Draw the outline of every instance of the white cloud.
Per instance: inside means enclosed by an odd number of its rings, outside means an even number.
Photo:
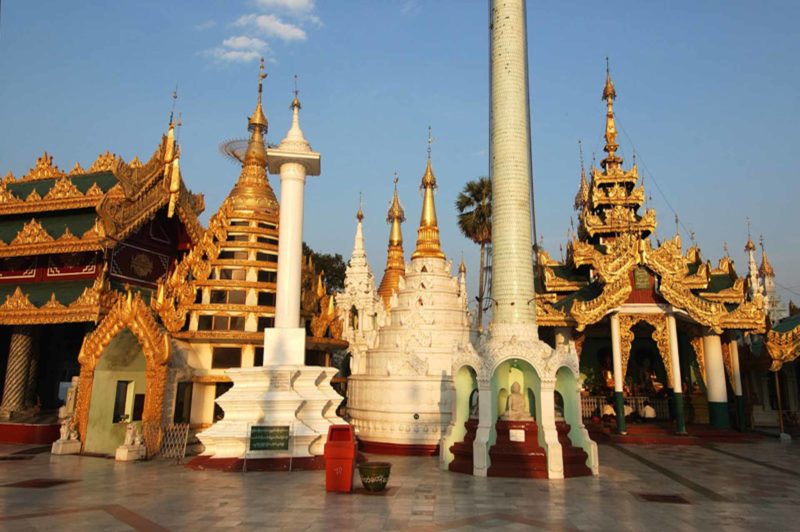
[[[260,39],[243,35],[239,35],[223,40],[223,47],[239,50],[250,50],[259,51],[267,49],[267,43]]]
[[[205,21],[194,26],[194,30],[201,31],[206,30],[212,28],[216,25],[216,21],[210,19]]]
[[[258,38],[251,37],[246,35],[240,35],[226,38],[220,46],[206,51],[205,55],[221,63],[237,63],[251,62],[256,60],[263,56],[269,49],[268,43]]]
[[[315,7],[315,0],[256,0],[257,5],[267,10],[275,9],[287,11],[299,14],[307,14],[312,12]]]
[[[286,41],[301,40],[305,40],[307,36],[306,32],[299,26],[282,20],[276,16],[271,14],[261,15],[250,14],[241,16],[233,25],[241,27],[250,27],[264,32],[267,36],[276,37]]]

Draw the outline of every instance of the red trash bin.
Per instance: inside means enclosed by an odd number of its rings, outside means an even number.
[[[324,455],[326,466],[326,492],[341,492],[348,493],[352,491],[352,487],[357,454],[357,445],[352,427],[348,425],[330,425],[328,432],[327,441],[324,448]]]

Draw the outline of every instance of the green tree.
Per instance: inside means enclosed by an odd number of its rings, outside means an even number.
[[[342,291],[344,287],[344,281],[346,268],[346,264],[341,254],[335,254],[319,253],[310,248],[304,241],[303,243],[303,256],[311,255],[313,264],[317,272],[324,272],[324,279],[327,286],[331,291],[335,292]]]
[[[480,245],[480,257],[478,299],[478,325],[482,327],[485,286],[485,278],[484,274],[486,246],[491,243],[492,224],[491,219],[492,208],[491,204],[492,198],[492,187],[490,178],[483,176],[476,180],[467,182],[462,192],[460,192],[456,200],[455,205],[458,212],[458,225],[463,235]]]

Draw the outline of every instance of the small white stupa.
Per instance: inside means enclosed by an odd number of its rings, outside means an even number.
[[[432,168],[429,151],[427,166],[422,179],[423,203],[416,248],[409,263],[403,265],[402,235],[399,227],[405,217],[396,190],[387,218],[391,228],[386,271],[379,290],[374,291],[374,283],[352,264],[360,264],[361,256],[355,252],[346,281],[345,294],[354,286],[362,298],[340,299],[341,317],[346,322],[357,315],[359,326],[365,329],[377,323],[376,334],[361,333],[364,341],[358,343],[359,331],[346,329],[345,337],[351,344],[355,358],[348,386],[348,410],[363,450],[385,454],[437,454],[439,440],[450,421],[453,360],[474,352],[471,346],[464,263],[456,277],[452,276],[452,261],[447,260],[441,249],[434,199],[436,181]],[[382,312],[373,308],[382,299],[387,313],[385,323],[381,323]],[[361,220],[358,221],[356,252],[360,246]]]

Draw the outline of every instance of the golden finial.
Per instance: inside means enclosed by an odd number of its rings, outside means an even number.
[[[619,146],[616,141],[617,133],[613,108],[613,102],[616,97],[616,92],[611,78],[608,58],[606,58],[607,76],[603,92],[603,99],[605,99],[607,104],[606,126],[604,135],[606,142],[604,149],[609,155],[600,162],[603,167],[607,172],[611,168],[618,168],[622,163],[622,159],[615,154]]]
[[[256,108],[249,119],[249,128],[251,131],[255,129],[260,129],[262,133],[266,133],[268,127],[268,123],[263,111],[262,103],[263,81],[269,75],[265,72],[264,61],[263,57],[260,59],[258,81],[258,92]]]
[[[428,157],[425,171],[421,183],[421,188],[423,192],[423,202],[416,248],[412,255],[412,259],[419,257],[428,257],[445,258],[440,246],[438,223],[436,213],[434,197],[434,191],[436,187],[436,180],[432,169],[431,156],[431,147],[433,140],[430,125],[428,131]]]
[[[363,193],[359,192],[359,205],[358,210],[356,214],[356,218],[358,222],[362,222],[364,218],[363,210],[362,209],[362,194]]]
[[[396,171],[394,177],[394,192],[392,201],[387,214],[387,223],[391,224],[386,266],[378,291],[387,309],[388,309],[392,294],[399,288],[399,279],[404,276],[405,268],[401,223],[405,221],[404,212],[399,199],[397,185],[399,178]]]
[[[676,213],[674,219],[676,226],[676,235],[679,235],[680,233],[680,222],[679,217]]]
[[[746,252],[755,251],[756,247],[752,240],[751,233],[751,222],[749,217],[746,217],[747,228],[748,236],[748,240],[744,248]]]
[[[762,254],[762,260],[761,264],[759,268],[759,274],[763,277],[774,277],[775,273],[773,268],[769,262],[765,248],[763,235],[760,235],[759,241]]]
[[[175,88],[173,91],[171,96],[172,102],[170,115],[169,122],[171,124],[173,124],[174,114],[178,97],[178,86],[177,82]]]
[[[466,273],[466,267],[465,265],[463,252],[462,250],[461,261],[460,259],[459,270],[459,274],[463,274],[462,275]]]
[[[294,98],[291,104],[290,109],[296,109],[294,108],[300,109],[302,108],[301,104],[299,100],[298,79],[298,75],[294,73]]]
[[[581,173],[578,193],[577,191],[574,202],[574,210],[580,210],[588,203],[589,195],[589,186],[586,178],[582,148],[582,141],[578,139],[580,165]]]

